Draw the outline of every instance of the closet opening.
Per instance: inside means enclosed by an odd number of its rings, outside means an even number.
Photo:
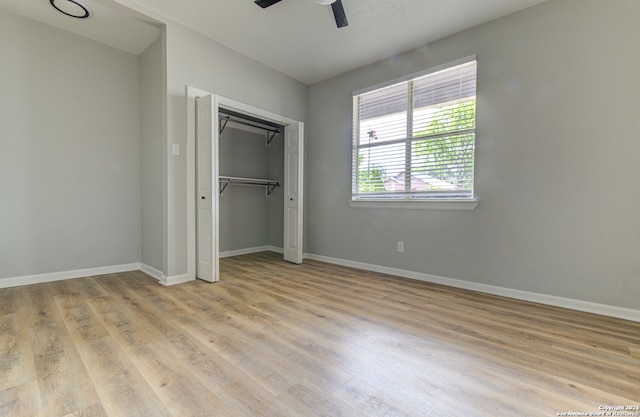
[[[194,159],[194,198],[195,202],[194,241],[194,277],[213,282],[219,280],[219,258],[263,251],[282,252],[284,261],[302,263],[303,145],[303,123],[222,97],[211,94],[193,93],[196,89],[188,89],[194,100],[192,111],[195,119],[193,136],[195,144]]]
[[[220,107],[218,117],[220,124],[219,151],[219,199],[220,203],[219,222],[219,257],[226,257],[267,250],[283,252],[284,206],[283,188],[284,180],[284,126],[251,116]]]

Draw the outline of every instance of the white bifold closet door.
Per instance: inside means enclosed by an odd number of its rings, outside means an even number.
[[[284,202],[284,260],[294,263],[302,263],[302,233],[303,227],[302,204],[303,200],[302,157],[304,153],[302,147],[303,145],[301,127],[297,124],[295,125],[289,125],[285,127],[285,139],[284,154],[285,171],[284,187],[285,185]]]
[[[218,155],[219,128],[218,117],[218,107],[212,94],[196,99],[196,190],[197,206],[196,225],[197,230],[196,253],[196,277],[207,281],[214,282],[219,280],[218,226],[219,212]]]

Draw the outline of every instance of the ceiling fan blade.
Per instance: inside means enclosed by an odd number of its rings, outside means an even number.
[[[348,26],[348,21],[342,4],[342,0],[336,0],[331,6],[334,16],[337,27],[340,28]]]
[[[281,1],[282,0],[255,0],[254,3],[263,8],[266,8]]]

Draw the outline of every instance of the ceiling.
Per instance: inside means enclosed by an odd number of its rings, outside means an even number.
[[[93,39],[134,54],[142,52],[161,32],[150,20],[135,14],[118,3],[130,4],[181,24],[306,84],[311,84],[360,67],[377,62],[489,21],[540,3],[547,0],[342,0],[349,22],[349,27],[337,29],[329,6],[318,5],[312,0],[284,0],[266,9],[262,9],[249,0],[83,0],[93,11],[92,17],[84,20],[73,19],[56,12],[46,0],[0,0],[0,7],[10,11]]]

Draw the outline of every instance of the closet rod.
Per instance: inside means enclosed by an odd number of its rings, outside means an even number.
[[[265,127],[245,121],[238,119],[233,119],[229,116],[219,116],[219,121],[225,121],[221,124],[220,131],[220,136],[221,136],[228,122],[232,122],[237,123],[256,128],[264,130],[267,132],[267,147],[271,142],[276,134],[280,133],[279,129]]]
[[[249,178],[235,177],[219,176],[220,190],[220,196],[222,194],[228,185],[235,185],[258,186],[266,186],[266,196],[269,197],[276,187],[279,187],[280,185],[279,181],[275,180],[255,179]]]

